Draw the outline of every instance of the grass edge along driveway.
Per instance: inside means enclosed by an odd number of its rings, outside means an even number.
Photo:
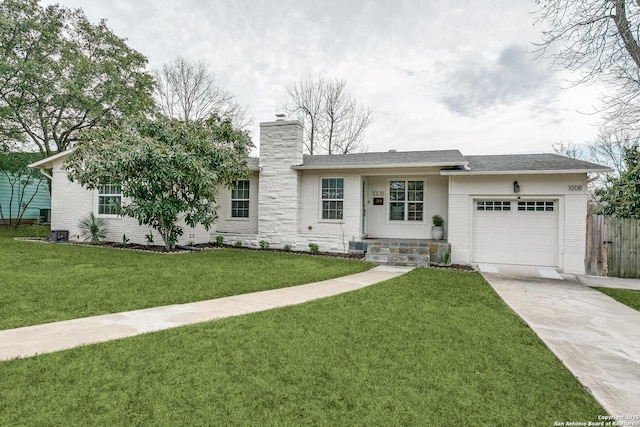
[[[608,296],[625,305],[638,311],[640,311],[640,291],[638,290],[623,289],[613,288],[599,287],[595,287],[595,289]]]
[[[349,293],[284,308],[164,331],[0,364],[0,425],[309,425],[526,425],[553,426],[555,422],[592,422],[605,412],[532,332],[513,313],[479,274],[419,269],[395,279]]]

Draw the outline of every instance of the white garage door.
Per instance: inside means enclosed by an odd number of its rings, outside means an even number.
[[[525,201],[515,200],[475,200],[474,205],[473,262],[550,266],[557,266],[558,228],[558,211],[557,202],[553,200],[529,200]]]

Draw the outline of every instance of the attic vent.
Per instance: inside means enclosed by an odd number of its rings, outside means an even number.
[[[391,149],[387,151],[390,153],[395,153],[398,151],[395,149]]]

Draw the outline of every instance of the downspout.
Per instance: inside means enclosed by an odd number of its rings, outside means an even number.
[[[40,169],[40,173],[51,180],[52,182],[53,178],[53,177],[47,173],[45,169]]]
[[[595,176],[592,177],[587,179],[587,184],[590,184],[600,178],[600,173],[596,173]]]

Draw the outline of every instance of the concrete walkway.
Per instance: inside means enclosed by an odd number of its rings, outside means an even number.
[[[246,294],[193,303],[167,306],[77,319],[0,331],[0,361],[32,356],[71,348],[96,343],[197,323],[262,311],[285,306],[297,304],[354,290],[400,276],[413,268],[378,266],[368,271],[335,279],[298,286]]]
[[[485,278],[508,305],[519,315],[582,384],[586,387],[605,410],[612,416],[640,416],[640,313],[595,290],[581,284],[573,276],[563,275],[558,280],[540,276],[523,275],[521,271],[499,268],[495,273],[482,272]],[[640,425],[640,418],[634,421]]]
[[[599,287],[623,289],[634,290],[640,290],[640,279],[625,278],[605,277],[581,275],[576,277],[579,283],[591,287]]]

